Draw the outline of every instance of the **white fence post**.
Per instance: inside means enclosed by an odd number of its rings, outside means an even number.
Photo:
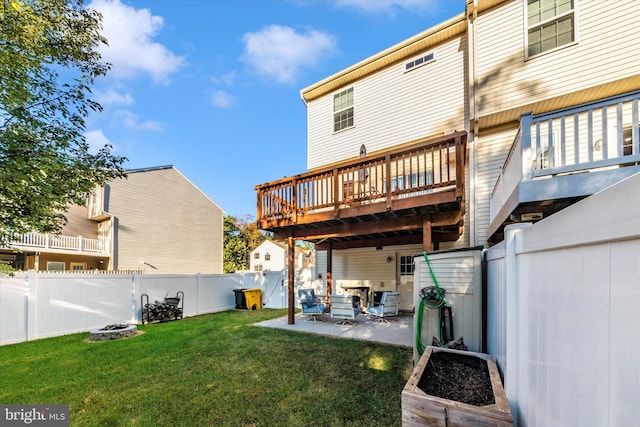
[[[506,286],[506,341],[505,346],[506,352],[505,356],[506,368],[503,372],[505,377],[505,390],[507,397],[512,396],[517,396],[517,388],[519,384],[518,371],[519,349],[519,330],[521,326],[519,323],[520,318],[519,313],[524,313],[519,308],[521,302],[518,275],[517,244],[517,236],[522,230],[531,226],[531,223],[524,223],[520,224],[515,224],[505,227],[505,264]],[[509,400],[511,412],[514,419],[514,424],[518,425],[518,406],[516,400],[512,398]],[[521,353],[526,354],[526,351]]]
[[[27,324],[26,328],[27,328],[26,340],[33,340],[37,335],[36,326],[36,320],[37,288],[37,276],[35,270],[30,270],[27,275]]]

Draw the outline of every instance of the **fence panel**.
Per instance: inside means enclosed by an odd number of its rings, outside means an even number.
[[[186,317],[198,315],[198,306],[197,302],[198,292],[198,275],[168,275],[142,274],[135,276],[135,317],[138,322],[141,320],[141,296],[144,294],[148,295],[149,302],[160,301],[164,301],[164,297],[173,297],[180,291],[184,292],[183,308],[183,315]]]
[[[12,277],[4,277],[0,278],[0,344],[11,344],[26,341],[27,337],[28,291],[28,282],[26,273],[19,273]]]
[[[242,288],[243,274],[213,274],[211,275],[201,275],[199,279],[198,298],[197,297],[198,309],[198,314],[203,314],[223,311],[235,308],[235,295],[233,290]]]
[[[637,422],[637,412],[632,403],[640,401],[637,362],[640,358],[640,341],[637,334],[640,321],[640,287],[636,285],[640,269],[640,205],[628,201],[640,198],[640,175],[636,175],[530,226],[506,227],[504,248],[488,249],[486,253],[489,293],[496,292],[488,301],[490,347],[490,351],[501,357],[507,395],[517,425],[573,426],[592,425],[604,426],[631,425]],[[504,249],[504,259],[499,253]]]
[[[132,276],[116,276],[108,275],[103,281],[99,276],[78,275],[71,273],[49,274],[36,275],[35,272],[29,272],[30,286],[29,292],[30,298],[30,306],[35,308],[33,328],[29,328],[29,339],[36,339],[84,331],[115,323],[128,323],[133,321],[132,314]]]
[[[16,343],[25,341],[86,331],[117,323],[141,323],[141,294],[147,294],[150,302],[161,301],[167,296],[175,296],[178,291],[184,292],[184,317],[235,309],[235,289],[261,289],[263,308],[287,308],[287,290],[283,272],[267,272],[266,276],[261,273],[222,274],[162,275],[131,273],[125,274],[103,273],[59,273],[30,271],[26,273],[18,273],[13,277],[0,277],[0,345]],[[308,279],[313,276],[309,273],[300,276]],[[303,281],[295,284],[301,286],[307,284]]]

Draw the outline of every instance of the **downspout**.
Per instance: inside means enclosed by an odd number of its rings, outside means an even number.
[[[479,126],[477,114],[477,101],[476,97],[477,85],[477,72],[476,33],[476,24],[478,13],[478,0],[467,0],[467,42],[469,79],[468,83],[469,95],[468,105],[470,117],[469,131],[472,135],[470,139],[469,150],[470,161],[469,164],[469,195],[470,203],[468,204],[469,222],[469,247],[475,247],[477,238],[476,207],[476,185],[478,165],[477,153]]]

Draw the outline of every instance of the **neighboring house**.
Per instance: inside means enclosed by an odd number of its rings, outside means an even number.
[[[287,268],[287,262],[288,252],[287,245],[271,240],[266,240],[250,252],[250,270],[258,272],[267,271],[280,271]],[[294,262],[296,270],[312,267],[314,264],[314,251],[310,250],[304,250],[296,246],[295,251],[295,260]]]
[[[67,216],[68,222],[59,235],[45,235],[37,233],[29,233],[15,237],[13,246],[19,253],[4,249],[4,258],[12,260],[17,269],[57,270],[140,270],[149,273],[222,273],[223,253],[223,210],[173,166],[162,166],[149,168],[128,170],[126,179],[115,180],[96,190],[89,200],[87,206],[71,206]]]
[[[326,250],[328,292],[363,286],[373,291],[400,290],[402,309],[413,309],[413,256],[424,251],[486,246],[501,241],[504,227],[510,223],[537,221],[640,170],[638,103],[640,96],[640,63],[634,35],[640,2],[610,2],[558,0],[469,0],[465,12],[376,54],[301,91],[308,118],[308,172],[291,171],[291,177],[256,186],[258,227],[273,232],[276,240],[303,240],[315,243],[319,255]]]

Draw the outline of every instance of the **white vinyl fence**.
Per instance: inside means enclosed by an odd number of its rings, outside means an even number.
[[[276,272],[233,274],[156,275],[152,274],[96,274],[50,273],[30,271],[25,273],[18,273],[13,277],[0,277],[0,345],[9,344],[91,330],[117,323],[140,323],[141,305],[141,295],[147,294],[150,302],[163,300],[165,296],[175,296],[178,291],[183,291],[184,317],[235,309],[235,289],[261,289],[263,308],[285,308],[287,304],[287,291],[286,272]],[[298,280],[295,287],[306,285]]]
[[[640,256],[640,175],[635,175],[534,225],[508,226],[504,242],[486,251],[488,287],[488,352],[496,357],[505,378],[505,388],[517,426],[619,426],[638,425],[637,405],[640,400]]]

